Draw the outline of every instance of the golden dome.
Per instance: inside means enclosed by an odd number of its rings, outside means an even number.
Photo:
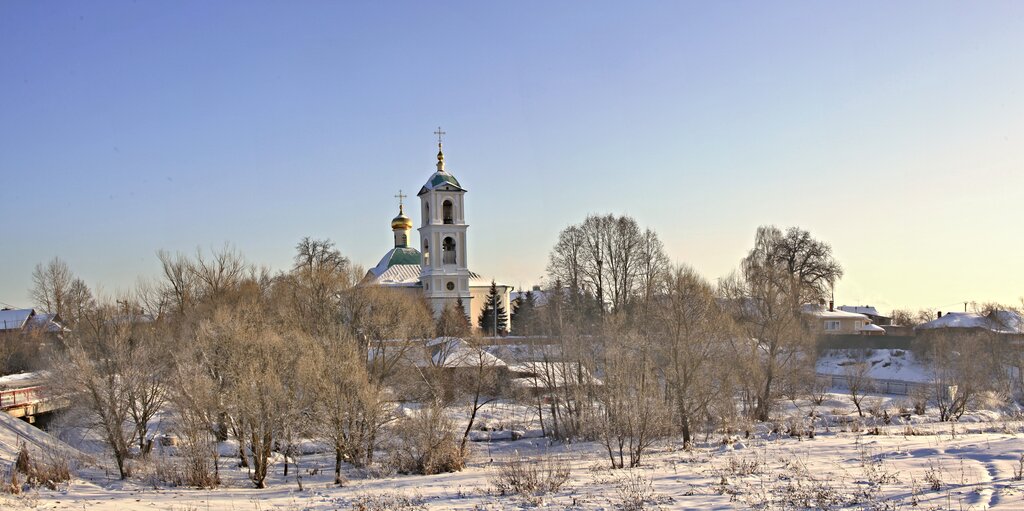
[[[403,209],[400,205],[400,210],[399,215],[394,218],[391,223],[392,230],[407,230],[412,229],[413,225],[412,220],[408,217],[404,215]]]

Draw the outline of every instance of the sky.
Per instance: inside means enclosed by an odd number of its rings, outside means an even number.
[[[628,214],[660,235],[673,262],[692,266],[712,281],[731,273],[750,248],[758,225],[799,226],[830,245],[846,273],[835,289],[838,303],[957,310],[970,301],[1022,304],[1024,279],[1024,2],[469,2],[204,2],[7,2],[0,2],[0,208],[6,227],[0,242],[0,303],[27,308],[34,265],[58,256],[100,294],[115,294],[159,273],[157,250],[190,253],[232,245],[253,262],[284,271],[301,237],[329,238],[355,263],[372,267],[393,244],[390,228],[399,189],[413,197],[434,170],[437,126],[444,127],[446,167],[466,188],[470,269],[516,287],[540,283],[559,231],[593,213]]]

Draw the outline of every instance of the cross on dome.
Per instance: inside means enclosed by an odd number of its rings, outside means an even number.
[[[403,208],[404,202],[403,204],[404,199],[408,196],[403,194],[401,189],[400,189],[397,195],[393,196],[399,199],[400,213],[401,214],[403,214]]]

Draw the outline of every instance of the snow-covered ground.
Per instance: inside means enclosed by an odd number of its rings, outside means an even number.
[[[873,379],[892,380],[920,383],[926,383],[931,381],[931,376],[925,364],[916,359],[913,351],[897,349],[860,349],[856,350],[825,350],[819,357],[816,369],[819,374],[842,376],[846,374],[846,368],[850,365],[864,361],[870,365],[868,376]]]
[[[268,489],[252,489],[245,468],[238,468],[233,445],[224,445],[220,468],[225,486],[212,490],[162,487],[142,474],[126,482],[118,481],[107,457],[81,466],[72,482],[58,490],[37,489],[19,496],[0,495],[0,509],[211,510],[445,509],[462,510],[511,509],[536,506],[558,509],[622,509],[634,497],[643,497],[646,509],[826,508],[849,509],[1024,509],[1024,483],[1014,480],[1024,454],[1024,423],[995,412],[967,414],[961,424],[937,423],[933,415],[896,418],[893,424],[883,424],[883,419],[857,417],[844,394],[832,394],[818,407],[806,402],[788,403],[782,408],[789,420],[811,425],[807,415],[813,409],[824,418],[814,421],[814,438],[793,438],[764,424],[749,438],[700,437],[697,447],[684,451],[678,438],[658,444],[638,469],[609,471],[606,451],[598,442],[556,443],[532,435],[538,428],[528,407],[498,402],[484,409],[480,423],[493,431],[527,431],[526,437],[513,441],[474,442],[469,466],[461,472],[429,476],[402,476],[348,468],[344,487],[332,485],[333,457],[310,441],[303,450],[317,452],[301,456],[298,462],[304,490],[298,489],[294,464],[286,479],[280,457],[272,468]],[[499,464],[513,456],[535,458],[558,457],[573,468],[568,483],[555,493],[529,499],[501,494],[491,484]],[[874,396],[879,407],[897,410],[903,397]],[[458,419],[464,412],[452,411]]]

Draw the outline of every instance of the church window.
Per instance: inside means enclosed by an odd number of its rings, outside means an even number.
[[[443,217],[443,224],[453,224],[453,206],[451,200],[445,200],[442,207]]]
[[[430,260],[429,244],[427,240],[423,240],[423,255],[424,265],[429,266]]]
[[[455,286],[454,282],[449,281],[446,286],[449,291],[450,291],[454,290]]]
[[[430,223],[430,212],[429,203],[424,202],[424,211],[423,224],[426,225]]]
[[[442,248],[443,264],[456,264],[456,243],[450,236],[443,239]]]

